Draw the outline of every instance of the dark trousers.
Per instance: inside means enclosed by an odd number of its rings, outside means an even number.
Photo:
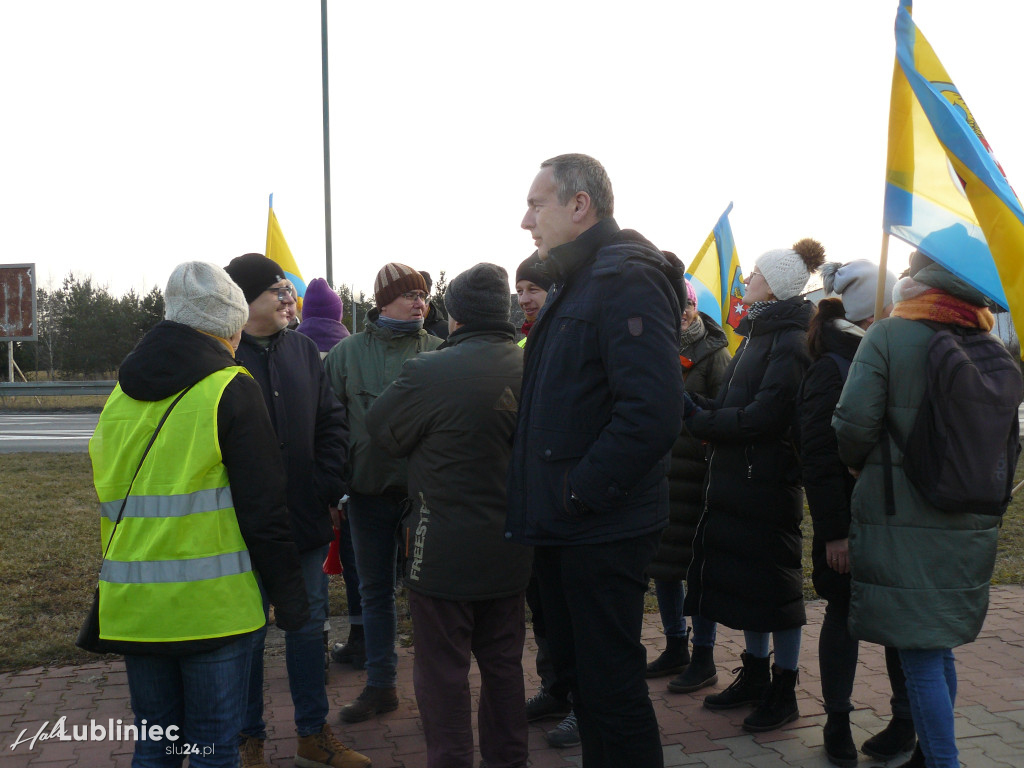
[[[824,708],[827,713],[839,713],[853,711],[851,698],[858,659],[859,642],[851,636],[848,629],[849,600],[833,599],[827,602],[819,638],[819,667]],[[895,648],[885,647],[885,658],[892,694],[890,701],[893,717],[912,719],[906,682],[898,652]]]
[[[550,647],[556,669],[568,679],[579,726],[584,767],[663,768],[663,756],[658,725],[646,683],[646,651],[641,641],[644,596],[647,588],[646,569],[655,554],[660,538],[660,531],[633,538],[604,543],[573,546],[540,546],[535,548],[535,567]]]
[[[525,608],[523,595],[483,601],[453,601],[430,597],[409,589],[409,601],[416,641],[413,672],[414,688],[426,739],[428,768],[473,768],[473,740],[469,678],[471,654],[477,659],[481,679],[478,725],[481,755],[489,768],[519,768],[527,765],[528,741],[522,660],[525,632]]]

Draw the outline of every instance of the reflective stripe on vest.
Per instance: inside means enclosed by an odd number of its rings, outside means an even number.
[[[104,639],[144,642],[171,642],[230,636],[253,631],[265,623],[262,600],[238,523],[218,440],[217,411],[224,389],[238,374],[249,375],[242,367],[233,366],[214,373],[197,383],[170,413],[136,479],[100,572],[100,633]],[[175,394],[159,402],[134,401],[117,386],[107,402],[90,445],[96,490],[100,501],[101,542],[105,548],[141,454]]]
[[[192,582],[251,572],[252,568],[248,551],[243,551],[187,560],[151,561],[120,561],[104,560],[99,578],[105,582],[126,584],[167,583]]]
[[[233,506],[229,488],[216,488],[188,494],[172,496],[131,496],[128,500],[123,513],[123,518],[138,517],[152,518],[177,517],[202,512],[218,510]],[[119,499],[100,504],[101,514],[112,523],[116,522],[123,500]]]

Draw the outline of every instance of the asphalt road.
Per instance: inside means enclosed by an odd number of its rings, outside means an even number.
[[[99,417],[98,413],[19,414],[7,413],[0,413],[0,453],[31,452],[87,452],[88,442],[94,431]]]
[[[88,442],[98,421],[99,413],[18,414],[0,413],[0,454],[19,452],[87,452]],[[1024,437],[1024,404],[1021,408],[1021,430]]]

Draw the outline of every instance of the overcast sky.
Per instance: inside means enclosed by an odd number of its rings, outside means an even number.
[[[728,203],[740,257],[748,272],[756,255],[809,235],[820,239],[831,259],[878,258],[896,0],[661,1],[351,2],[329,1],[334,280],[370,292],[378,268],[392,259],[451,277],[480,260],[514,269],[532,250],[532,239],[520,227],[527,191],[541,160],[565,152],[585,152],[602,160],[614,184],[617,220],[689,262]],[[0,102],[3,106],[0,181],[2,263],[36,262],[39,285],[57,285],[71,269],[116,293],[161,287],[176,263],[196,258],[224,265],[239,253],[264,250],[268,194],[305,279],[325,275],[320,13],[317,0],[0,1]],[[1024,103],[1020,87],[1024,4],[1018,0],[917,0],[913,15],[968,103],[1015,188],[1024,188]],[[892,259],[905,261],[907,249],[894,246]]]

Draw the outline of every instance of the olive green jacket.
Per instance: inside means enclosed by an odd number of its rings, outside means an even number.
[[[415,335],[395,334],[389,329],[368,320],[364,331],[345,338],[328,353],[324,363],[329,380],[337,398],[346,406],[349,420],[350,437],[348,479],[351,490],[366,495],[379,495],[386,491],[407,492],[407,460],[396,458],[373,446],[366,424],[366,416],[373,403],[389,384],[397,378],[406,360],[421,352],[436,349],[444,341],[421,330]]]
[[[998,517],[941,511],[929,505],[910,483],[902,470],[903,456],[895,442],[881,431],[886,424],[906,441],[924,395],[927,345],[934,331],[921,322],[895,317],[878,321],[869,328],[855,356],[832,421],[837,436],[840,456],[846,466],[861,470],[851,501],[850,549],[852,582],[849,628],[855,638],[902,649],[949,649],[976,639],[987,611],[989,586],[995,560]],[[916,280],[945,290],[972,303],[983,306],[981,295],[940,267],[930,265],[917,274]],[[889,440],[892,455],[895,515],[887,515],[881,440]]]

